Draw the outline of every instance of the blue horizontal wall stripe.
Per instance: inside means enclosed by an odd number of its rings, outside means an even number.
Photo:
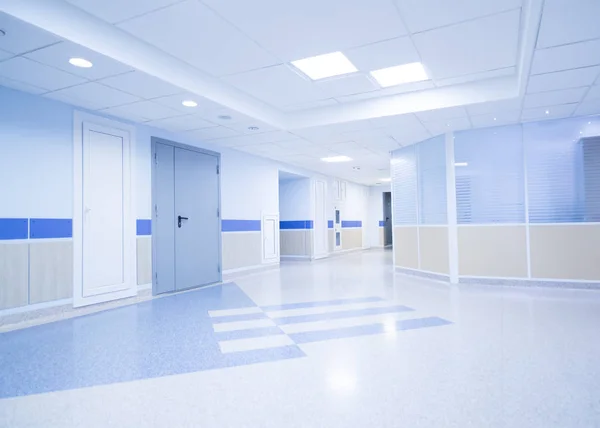
[[[293,221],[280,221],[280,229],[284,230],[303,229],[313,229],[313,221],[311,220],[297,220]]]
[[[222,231],[225,232],[251,231],[261,231],[261,220],[227,220],[223,219],[222,222]]]
[[[384,227],[385,225],[385,221],[379,221],[379,227]]]
[[[24,239],[28,239],[28,219],[24,218],[0,218],[0,240]]]
[[[30,221],[30,231],[29,235],[31,239],[67,238],[72,238],[72,219],[46,219],[32,218]]]
[[[137,219],[136,224],[136,232],[138,236],[151,235],[151,220],[149,219]]]
[[[332,229],[334,228],[334,224],[333,220],[328,220],[328,228]]]
[[[353,220],[342,220],[342,228],[362,227],[362,221],[358,220],[359,221]]]

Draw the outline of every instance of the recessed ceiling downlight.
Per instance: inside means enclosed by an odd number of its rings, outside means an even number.
[[[69,58],[69,63],[74,66],[82,68],[91,68],[93,65],[93,63],[83,58],[71,58],[70,60]]]
[[[183,102],[182,100],[182,105],[186,107],[197,107],[198,103],[192,100],[184,100]]]
[[[351,73],[358,71],[357,69],[342,52],[332,52],[334,53],[325,54],[294,61],[290,62],[293,65],[306,75],[313,80],[317,80],[330,77]]]

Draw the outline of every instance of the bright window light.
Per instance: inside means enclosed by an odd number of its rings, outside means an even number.
[[[466,162],[456,162],[455,165],[455,167],[464,167],[468,166],[468,163]]]
[[[198,105],[195,101],[191,100],[184,100],[183,102],[182,100],[182,105],[186,107],[196,107]]]
[[[333,163],[336,162],[347,162],[352,160],[350,157],[342,155],[338,156],[336,156],[321,158],[322,161],[327,162]]]
[[[385,182],[391,182],[391,178],[382,178],[378,181]]]
[[[375,80],[383,87],[388,87],[413,82],[428,80],[429,78],[423,66],[420,62],[411,63],[372,71],[370,73]]]
[[[93,65],[93,63],[85,59],[81,58],[71,58],[69,61],[70,64],[77,67],[84,68],[91,68]]]
[[[353,65],[343,53],[338,52],[331,53],[303,59],[290,62],[293,64],[293,65],[313,80],[317,80],[329,77],[341,75],[356,72],[357,68]]]

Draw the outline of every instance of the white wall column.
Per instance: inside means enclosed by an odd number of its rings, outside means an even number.
[[[458,284],[458,256],[457,215],[455,176],[454,138],[454,132],[448,132],[445,136],[446,160],[446,175],[447,209],[448,233],[449,257],[449,279],[452,284]]]

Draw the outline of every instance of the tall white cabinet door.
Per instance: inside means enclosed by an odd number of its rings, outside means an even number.
[[[280,255],[279,232],[279,215],[262,215],[262,227],[261,229],[263,245],[263,263],[279,262]]]
[[[84,122],[82,127],[81,150],[81,198],[76,198],[75,211],[81,202],[81,211],[79,221],[74,221],[74,227],[81,226],[81,233],[73,234],[82,240],[75,248],[80,249],[81,254],[75,254],[76,263],[80,260],[81,266],[77,269],[75,287],[80,287],[80,293],[75,293],[75,306],[102,302],[135,295],[137,290],[135,274],[135,220],[132,210],[131,179],[131,137],[129,132],[119,129],[88,122]]]

